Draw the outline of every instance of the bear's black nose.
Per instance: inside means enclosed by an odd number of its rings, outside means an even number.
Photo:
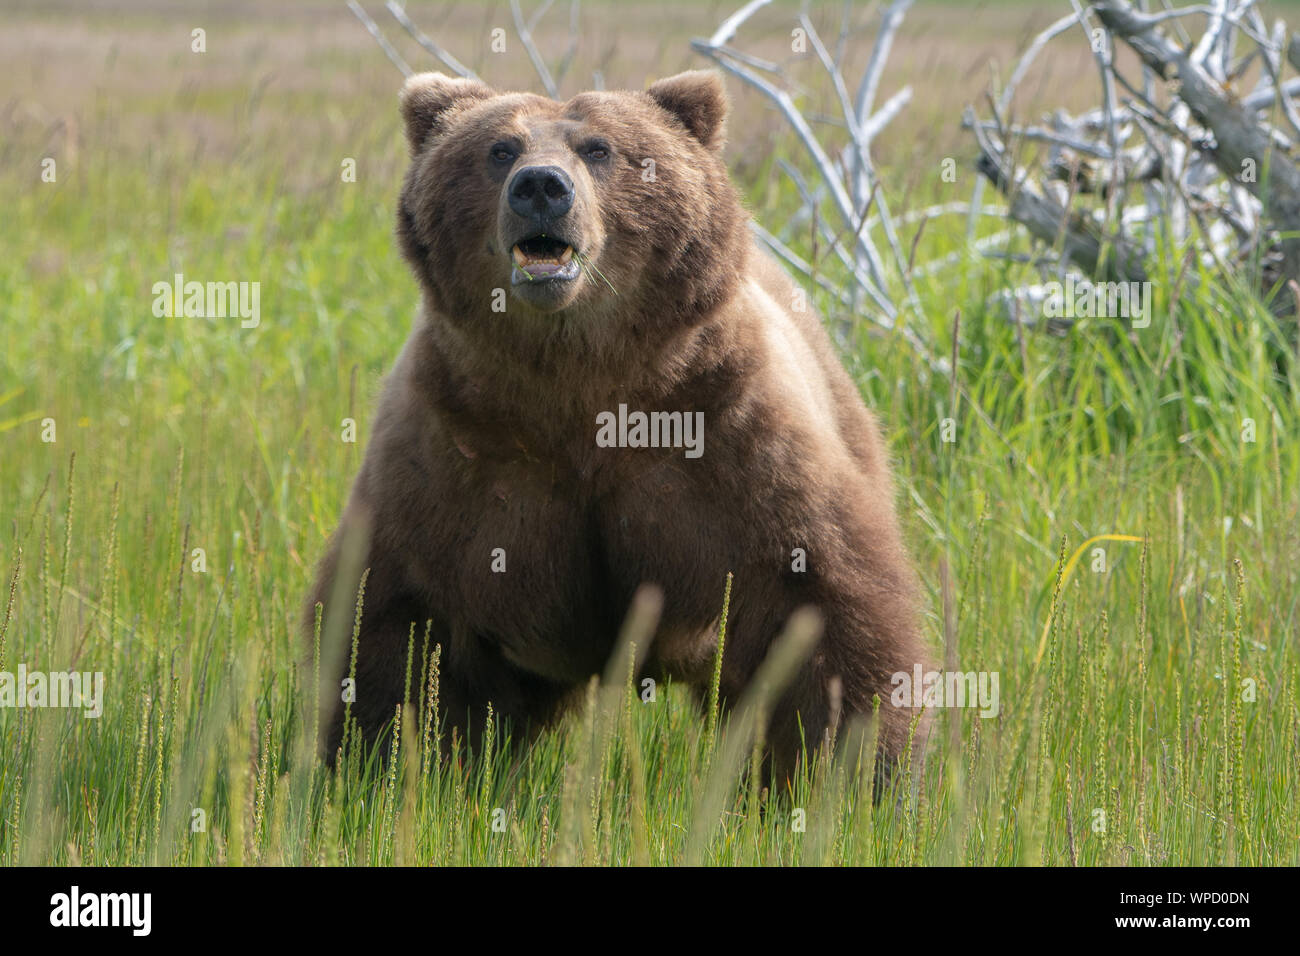
[[[528,219],[553,220],[565,215],[573,206],[574,188],[572,180],[564,170],[555,166],[531,166],[519,170],[510,182],[508,197],[510,208],[519,215]]]

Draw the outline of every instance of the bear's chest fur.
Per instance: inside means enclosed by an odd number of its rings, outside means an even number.
[[[609,600],[599,538],[593,534],[589,496],[581,488],[552,482],[546,465],[534,462],[465,459],[459,450],[443,453],[441,474],[418,492],[419,502],[409,499],[400,506],[400,520],[408,525],[410,562],[405,575],[417,591],[419,602],[438,610],[450,629],[496,647],[508,661],[529,672],[556,681],[578,681],[599,670],[610,648],[606,614]]]
[[[365,493],[384,510],[380,525],[401,529],[402,542],[386,553],[404,555],[400,577],[408,583],[418,604],[436,608],[450,630],[492,645],[513,665],[556,682],[581,681],[603,669],[636,588],[647,581],[660,587],[671,600],[666,602],[662,633],[675,635],[656,660],[666,672],[686,674],[708,659],[708,637],[719,612],[726,573],[762,555],[777,563],[776,541],[764,541],[771,528],[753,510],[734,512],[715,506],[734,476],[719,474],[714,460],[735,460],[722,452],[726,434],[709,434],[710,453],[691,459],[678,447],[601,447],[592,440],[597,427],[594,414],[554,424],[560,438],[547,443],[544,453],[528,438],[467,427],[449,414],[400,415],[388,410],[410,391],[395,383],[381,409],[381,420],[395,423],[390,431],[378,433],[368,473],[379,486]],[[718,430],[725,417],[711,410],[708,418]]]

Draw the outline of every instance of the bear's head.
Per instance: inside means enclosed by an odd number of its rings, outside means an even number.
[[[719,75],[697,70],[661,80],[644,92],[584,92],[563,103],[526,93],[499,93],[480,82],[430,72],[410,77],[399,98],[412,160],[400,200],[397,226],[402,248],[434,311],[451,323],[482,328],[488,319],[553,325],[558,315],[581,324],[615,314],[660,326],[703,314],[728,296],[743,268],[747,242],[745,217],[721,157],[727,102]]]

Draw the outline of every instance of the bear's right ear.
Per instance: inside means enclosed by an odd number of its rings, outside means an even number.
[[[725,89],[720,73],[714,70],[695,70],[681,73],[655,82],[646,90],[651,99],[679,120],[698,141],[710,150],[720,150],[725,137],[724,129],[728,106]]]
[[[495,96],[494,91],[480,81],[453,77],[436,72],[425,72],[410,76],[405,82],[399,94],[400,109],[411,154],[416,156],[429,134],[445,119],[446,112],[454,106],[467,100],[485,100]]]

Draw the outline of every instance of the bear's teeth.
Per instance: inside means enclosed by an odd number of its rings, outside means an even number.
[[[567,265],[571,260],[574,254],[572,246],[566,246],[565,250],[559,258],[535,256],[529,256],[517,245],[512,248],[512,256],[515,264],[521,268],[531,265]]]

